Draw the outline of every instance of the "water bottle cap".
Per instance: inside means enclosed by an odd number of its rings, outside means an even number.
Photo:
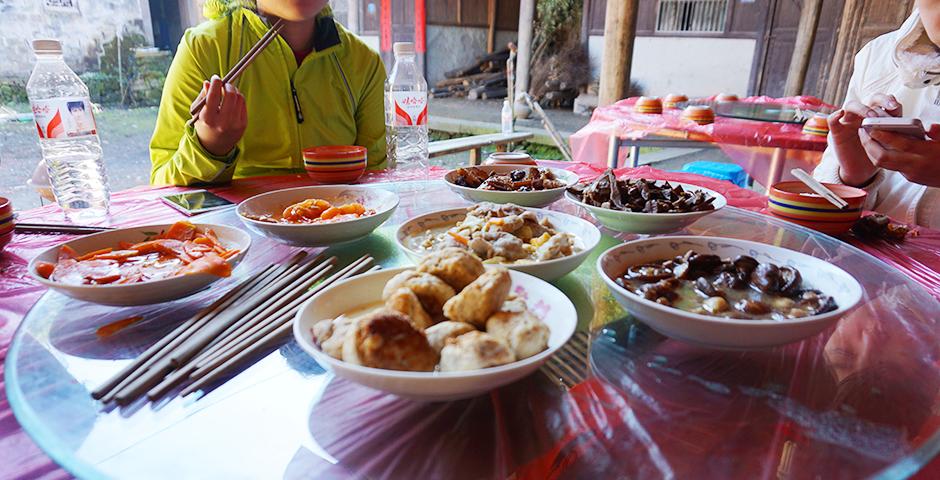
[[[395,42],[393,46],[393,51],[395,55],[415,55],[415,50],[414,43],[410,42]]]
[[[54,39],[36,39],[32,41],[33,51],[38,54],[53,54],[57,53],[61,55],[62,51],[61,41]]]

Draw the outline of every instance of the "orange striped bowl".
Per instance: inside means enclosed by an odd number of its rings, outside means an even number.
[[[664,98],[663,103],[664,107],[670,109],[674,109],[678,108],[679,103],[687,102],[689,99],[686,95],[682,94],[669,94]]]
[[[663,103],[659,98],[653,97],[647,97],[643,96],[637,100],[634,106],[634,111],[637,113],[652,114],[661,114],[663,110]]]
[[[823,184],[850,205],[842,211],[830,203],[824,198],[812,192],[810,188],[801,182],[797,181],[787,181],[773,185],[769,193],[768,207],[772,215],[815,230],[832,235],[837,235],[848,231],[851,227],[860,217],[867,194],[864,190],[840,184]]]
[[[683,110],[682,117],[686,119],[694,122],[700,125],[706,125],[714,123],[715,119],[715,114],[713,109],[707,105],[692,105],[687,107]]]
[[[359,146],[321,146],[303,149],[304,166],[308,175],[314,182],[322,184],[346,184],[355,182],[364,173],[367,163],[367,148]]]
[[[0,197],[0,252],[2,252],[3,248],[9,243],[12,238],[15,223],[14,220],[14,214],[10,200],[6,198]]]

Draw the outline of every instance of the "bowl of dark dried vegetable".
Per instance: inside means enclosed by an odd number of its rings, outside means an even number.
[[[726,206],[727,202],[723,195],[707,188],[683,183],[641,179],[617,179],[611,169],[593,181],[578,183],[567,189],[566,199],[585,209],[604,226],[615,231],[645,234],[666,233],[682,229],[697,220]]]
[[[862,288],[852,275],[826,260],[791,250],[761,243],[727,238],[691,236],[666,236],[633,241],[609,249],[598,258],[598,270],[613,295],[622,306],[638,319],[664,335],[698,345],[723,349],[758,349],[791,343],[816,334],[831,325],[855,307],[862,298]]]
[[[565,189],[577,183],[580,178],[575,173],[560,169],[519,165],[489,165],[487,166],[458,168],[447,173],[443,179],[455,193],[472,202],[490,202],[500,204],[510,203],[527,207],[543,207],[560,199],[565,194]]]

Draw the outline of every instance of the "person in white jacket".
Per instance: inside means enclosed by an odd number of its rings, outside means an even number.
[[[854,71],[849,84],[844,105],[829,117],[829,145],[820,164],[814,172],[814,177],[823,182],[838,183],[864,188],[869,194],[864,208],[886,214],[897,221],[940,229],[940,106],[940,0],[916,0],[914,12],[898,30],[881,36],[868,43],[855,57]],[[928,138],[920,139],[901,134],[882,131],[867,132],[860,127],[864,118],[881,116],[920,118],[928,130]]]

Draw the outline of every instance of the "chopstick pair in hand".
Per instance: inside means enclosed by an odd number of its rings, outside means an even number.
[[[212,119],[213,115],[225,108],[224,98],[229,98],[228,92],[238,93],[234,86],[230,86],[275,38],[283,27],[285,22],[281,19],[277,19],[270,28],[229,71],[219,80],[216,75],[204,86],[203,90],[191,106],[190,111],[192,116],[187,125],[195,123],[197,119],[202,118],[204,122]],[[207,104],[211,106],[219,105],[217,109],[210,108],[205,110],[207,118],[201,116]],[[219,82],[221,82],[224,92],[219,92]],[[231,98],[240,98],[239,94]],[[216,95],[212,95],[214,88]]]

